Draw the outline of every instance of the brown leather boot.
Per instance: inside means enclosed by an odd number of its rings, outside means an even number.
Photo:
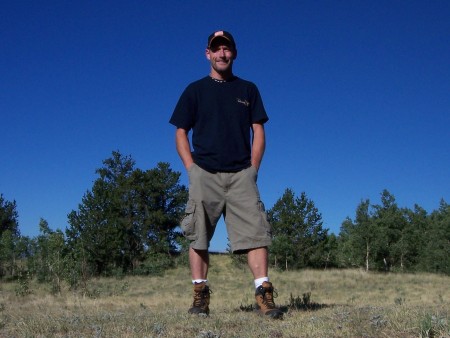
[[[274,319],[282,319],[283,315],[283,312],[275,306],[274,300],[274,289],[271,282],[263,282],[263,284],[257,288],[255,293],[256,303],[256,309],[258,310],[259,314],[267,316]]]
[[[203,283],[196,283],[194,286],[194,300],[192,305],[188,312],[192,314],[209,315],[210,292],[211,294],[212,292],[204,281]]]

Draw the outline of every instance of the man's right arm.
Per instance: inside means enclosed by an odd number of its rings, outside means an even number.
[[[182,128],[177,128],[176,133],[176,148],[179,155],[186,169],[188,170],[193,163],[193,160],[191,152],[190,144],[188,136],[188,131]]]

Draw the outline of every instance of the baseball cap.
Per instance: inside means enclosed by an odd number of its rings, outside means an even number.
[[[217,31],[213,33],[208,37],[208,48],[210,48],[213,41],[217,38],[223,38],[229,41],[234,49],[236,49],[236,45],[233,37],[230,32],[224,31]]]

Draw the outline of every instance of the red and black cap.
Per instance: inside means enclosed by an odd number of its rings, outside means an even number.
[[[211,46],[211,45],[215,39],[221,38],[229,41],[229,42],[234,49],[236,49],[236,45],[233,37],[230,32],[224,31],[217,31],[213,33],[208,37],[208,43],[207,47],[210,48]]]

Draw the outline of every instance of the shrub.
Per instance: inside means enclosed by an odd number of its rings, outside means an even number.
[[[161,275],[168,269],[175,268],[175,261],[170,255],[161,253],[155,253],[157,254],[152,254],[133,271],[133,274],[138,275],[143,275],[147,276],[149,275],[156,276]]]

